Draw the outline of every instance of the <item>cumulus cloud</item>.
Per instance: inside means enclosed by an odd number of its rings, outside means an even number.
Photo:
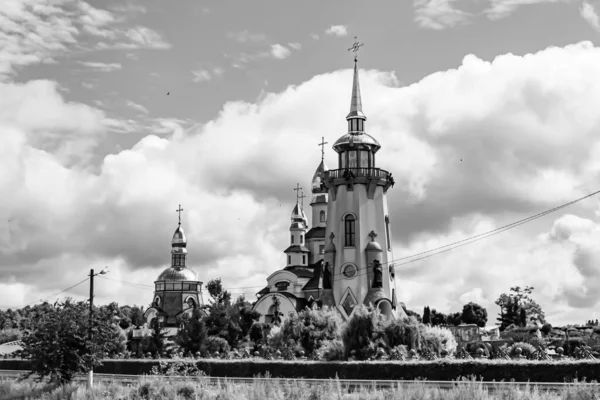
[[[274,58],[279,59],[284,59],[290,56],[291,54],[291,50],[285,46],[279,44],[275,44],[271,46],[271,54]]]
[[[176,204],[183,204],[190,263],[204,281],[220,275],[233,292],[258,290],[270,273],[283,266],[295,182],[307,187],[321,156],[316,145],[325,131],[330,143],[345,132],[352,73],[350,69],[323,74],[278,93],[264,92],[256,102],[227,102],[215,119],[192,129],[177,121],[164,121],[172,136],[148,135],[131,148],[110,153],[95,172],[62,164],[57,146],[43,146],[35,132],[63,131],[79,135],[93,131],[105,116],[84,105],[66,102],[50,83],[12,85],[12,101],[0,105],[0,172],[0,192],[12,194],[0,204],[0,263],[7,282],[28,282],[23,301],[32,301],[69,285],[91,265],[116,269],[114,278],[148,285],[169,262],[169,242],[176,225]],[[432,74],[409,86],[401,88],[392,72],[361,71],[361,86],[368,131],[383,144],[376,163],[393,173],[397,183],[388,193],[395,258],[404,257],[493,229],[587,194],[589,185],[600,178],[600,140],[596,133],[600,118],[594,105],[600,103],[600,85],[594,65],[600,65],[600,50],[586,42],[561,48],[551,48],[525,56],[503,55],[490,62],[468,55],[457,68]],[[460,310],[466,300],[481,301],[491,318],[498,312],[493,300],[514,285],[534,285],[534,297],[545,309],[552,323],[588,319],[599,297],[597,261],[598,226],[593,216],[597,203],[581,202],[565,215],[559,213],[484,240],[416,262],[397,262],[398,296],[410,309],[420,310],[425,304],[444,312]],[[113,281],[100,296],[129,303],[148,304],[152,289],[128,290]],[[19,112],[15,107],[37,98],[44,87],[49,103],[38,121],[36,112]],[[325,156],[330,168],[335,168],[336,155],[329,149]],[[13,301],[0,292],[0,305]]]
[[[171,45],[157,32],[147,27],[141,26],[124,28],[125,19],[110,11],[95,7],[82,0],[67,0],[50,4],[42,0],[5,0],[0,3],[0,39],[4,43],[0,50],[0,79],[13,75],[18,68],[33,64],[52,62],[57,58],[75,49],[88,49],[121,48],[127,49],[144,48],[165,49]]]
[[[224,69],[220,67],[216,67],[211,70],[207,69],[200,69],[192,71],[193,77],[193,82],[204,82],[212,80],[213,78],[222,76],[224,73]]]
[[[455,8],[454,4],[458,0],[414,0],[415,16],[415,20],[419,25],[420,27],[438,30],[448,28],[467,23],[471,16],[470,14]]]
[[[241,43],[260,43],[266,41],[266,35],[262,33],[254,33],[247,30],[236,32],[230,32],[226,35],[231,39]]]
[[[347,26],[343,25],[332,25],[324,32],[328,35],[331,35],[341,37],[347,36]]]
[[[148,114],[149,112],[147,108],[140,104],[132,101],[130,100],[129,99],[126,103],[128,107],[129,107],[135,110],[144,114]]]
[[[549,3],[574,3],[576,0],[488,0],[489,6],[484,12],[490,19],[495,20],[507,17],[512,13],[518,8],[524,5],[531,5]]]
[[[122,67],[123,66],[119,63],[110,63],[92,62],[88,62],[78,61],[78,63],[91,69],[102,72],[110,72],[121,69]]]
[[[596,31],[600,31],[600,20],[598,15],[593,5],[587,2],[583,2],[580,8],[580,14],[585,21]]]

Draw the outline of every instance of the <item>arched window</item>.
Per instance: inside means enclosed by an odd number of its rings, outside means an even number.
[[[300,244],[303,244],[303,235],[300,235]]]
[[[391,241],[389,227],[389,217],[387,216],[386,215],[385,220],[386,238],[388,250],[391,250]]]
[[[351,247],[355,246],[355,223],[356,218],[352,214],[348,214],[345,218],[345,246],[347,247]]]
[[[321,210],[320,213],[320,222],[326,222],[326,214],[324,210]]]

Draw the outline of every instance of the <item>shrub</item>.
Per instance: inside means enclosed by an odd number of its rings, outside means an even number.
[[[184,385],[186,386],[179,387],[177,390],[177,395],[182,397],[187,400],[189,399],[190,400],[195,398],[195,387],[190,385]]]
[[[456,350],[457,346],[457,342],[452,332],[447,328],[425,325],[422,330],[423,341],[427,344],[429,348],[435,352],[437,356],[441,355],[442,350],[445,350],[449,354],[453,354]]]
[[[383,323],[383,319],[379,310],[371,307],[368,308],[361,304],[354,312],[353,316],[347,321],[342,333],[342,339],[345,351],[345,358],[348,358],[352,353],[355,358],[359,360],[365,360],[374,356],[374,350],[380,346],[387,346],[387,342],[383,340],[385,336]]]
[[[578,338],[571,338],[567,341],[565,341],[562,347],[564,348],[565,354],[566,355],[573,355],[576,349],[582,346],[586,346],[586,342],[582,338],[576,337]]]
[[[390,320],[384,330],[388,347],[391,348],[401,345],[407,346],[408,350],[420,350],[423,343],[422,330],[424,325],[420,324],[415,318],[406,318],[402,319]]]
[[[342,341],[338,339],[328,341],[324,341],[321,346],[316,352],[317,358],[328,361],[340,361],[345,360],[345,354],[344,345]]]
[[[211,355],[218,351],[220,353],[229,352],[230,348],[228,342],[224,338],[217,336],[208,336],[206,340],[206,351]]]
[[[407,359],[408,357],[408,351],[407,346],[403,345],[399,345],[394,347],[389,350],[389,359],[392,360],[398,360],[403,361]]]
[[[526,356],[524,357],[530,358],[537,350],[534,346],[528,343],[524,342],[516,342],[507,348],[506,352],[510,357],[514,357],[517,355],[516,350],[517,348],[521,349],[521,355]]]
[[[14,341],[20,340],[22,336],[22,332],[18,329],[14,328],[8,328],[10,329],[6,329],[0,330],[0,344],[2,344]]]
[[[552,325],[550,323],[546,323],[542,326],[541,331],[542,333],[546,335],[547,335],[551,332],[552,328]]]
[[[282,327],[276,325],[271,328],[271,330],[267,338],[268,350],[272,353],[279,351],[284,359],[289,360],[294,359],[299,353],[303,348],[292,339],[288,339],[284,334]]]
[[[301,346],[307,357],[312,357],[317,349],[322,347],[323,342],[335,340],[340,338],[340,329],[343,322],[337,310],[325,307],[322,309],[314,310],[310,308],[306,308],[296,315],[292,315],[284,323],[281,331],[285,341],[289,344],[290,339],[296,344]]]

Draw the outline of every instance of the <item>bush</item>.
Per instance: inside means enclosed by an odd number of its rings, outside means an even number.
[[[337,310],[325,307],[322,309],[314,310],[310,308],[306,308],[296,315],[292,315],[284,323],[281,330],[283,337],[288,345],[291,345],[290,340],[302,347],[307,357],[312,357],[317,349],[322,347],[323,342],[340,339],[340,330],[343,322]]]
[[[552,325],[550,323],[546,323],[542,326],[541,331],[542,333],[546,335],[547,335],[551,332],[552,328]]]
[[[507,348],[506,352],[510,357],[514,357],[517,355],[516,350],[517,348],[521,349],[521,355],[526,356],[524,357],[529,358],[533,356],[533,355],[537,350],[534,346],[528,343],[524,342],[516,342]]]
[[[565,353],[565,355],[573,355],[576,349],[578,348],[586,345],[586,342],[581,338],[570,338],[569,340],[564,342],[563,346]]]
[[[406,318],[402,319],[390,320],[384,330],[388,348],[393,348],[400,345],[406,346],[410,350],[419,351],[423,344],[422,330],[424,325],[420,324],[415,318]]]
[[[268,348],[271,354],[279,351],[283,359],[290,360],[295,359],[295,358],[303,348],[293,340],[286,337],[281,326],[273,326],[267,338]]]
[[[206,340],[206,350],[211,356],[216,352],[222,353],[229,352],[230,347],[227,341],[223,338],[216,336],[208,336]]]
[[[379,310],[371,307],[368,308],[361,304],[354,312],[353,316],[347,321],[342,333],[342,339],[344,346],[346,359],[353,355],[354,359],[363,360],[369,359],[377,355],[377,347],[388,347],[384,331],[384,321]]]
[[[19,329],[13,328],[8,328],[10,329],[6,329],[0,330],[0,344],[2,344],[14,341],[20,340],[22,337],[22,333]]]
[[[427,344],[428,347],[435,352],[439,357],[444,349],[448,354],[453,354],[456,350],[457,346],[457,342],[452,332],[447,328],[425,325],[422,330],[423,341]]]
[[[399,345],[394,347],[389,350],[389,359],[392,360],[396,360],[403,361],[407,359],[408,357],[408,351],[407,346],[403,345]]]
[[[317,350],[316,354],[318,359],[329,361],[340,361],[345,360],[345,354],[344,345],[342,341],[338,339],[322,342],[322,347]]]

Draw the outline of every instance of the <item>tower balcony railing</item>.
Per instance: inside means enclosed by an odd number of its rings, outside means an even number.
[[[326,186],[332,185],[349,184],[370,184],[372,183],[378,186],[384,186],[385,190],[394,184],[394,179],[391,173],[385,170],[378,168],[373,168],[362,167],[358,168],[346,168],[324,171],[324,182]]]
[[[342,169],[338,169],[325,171],[325,178],[334,179],[346,178],[348,176],[348,172],[352,173],[354,177],[363,177],[379,179],[387,180],[391,177],[391,173],[385,170],[378,168],[344,168]]]

